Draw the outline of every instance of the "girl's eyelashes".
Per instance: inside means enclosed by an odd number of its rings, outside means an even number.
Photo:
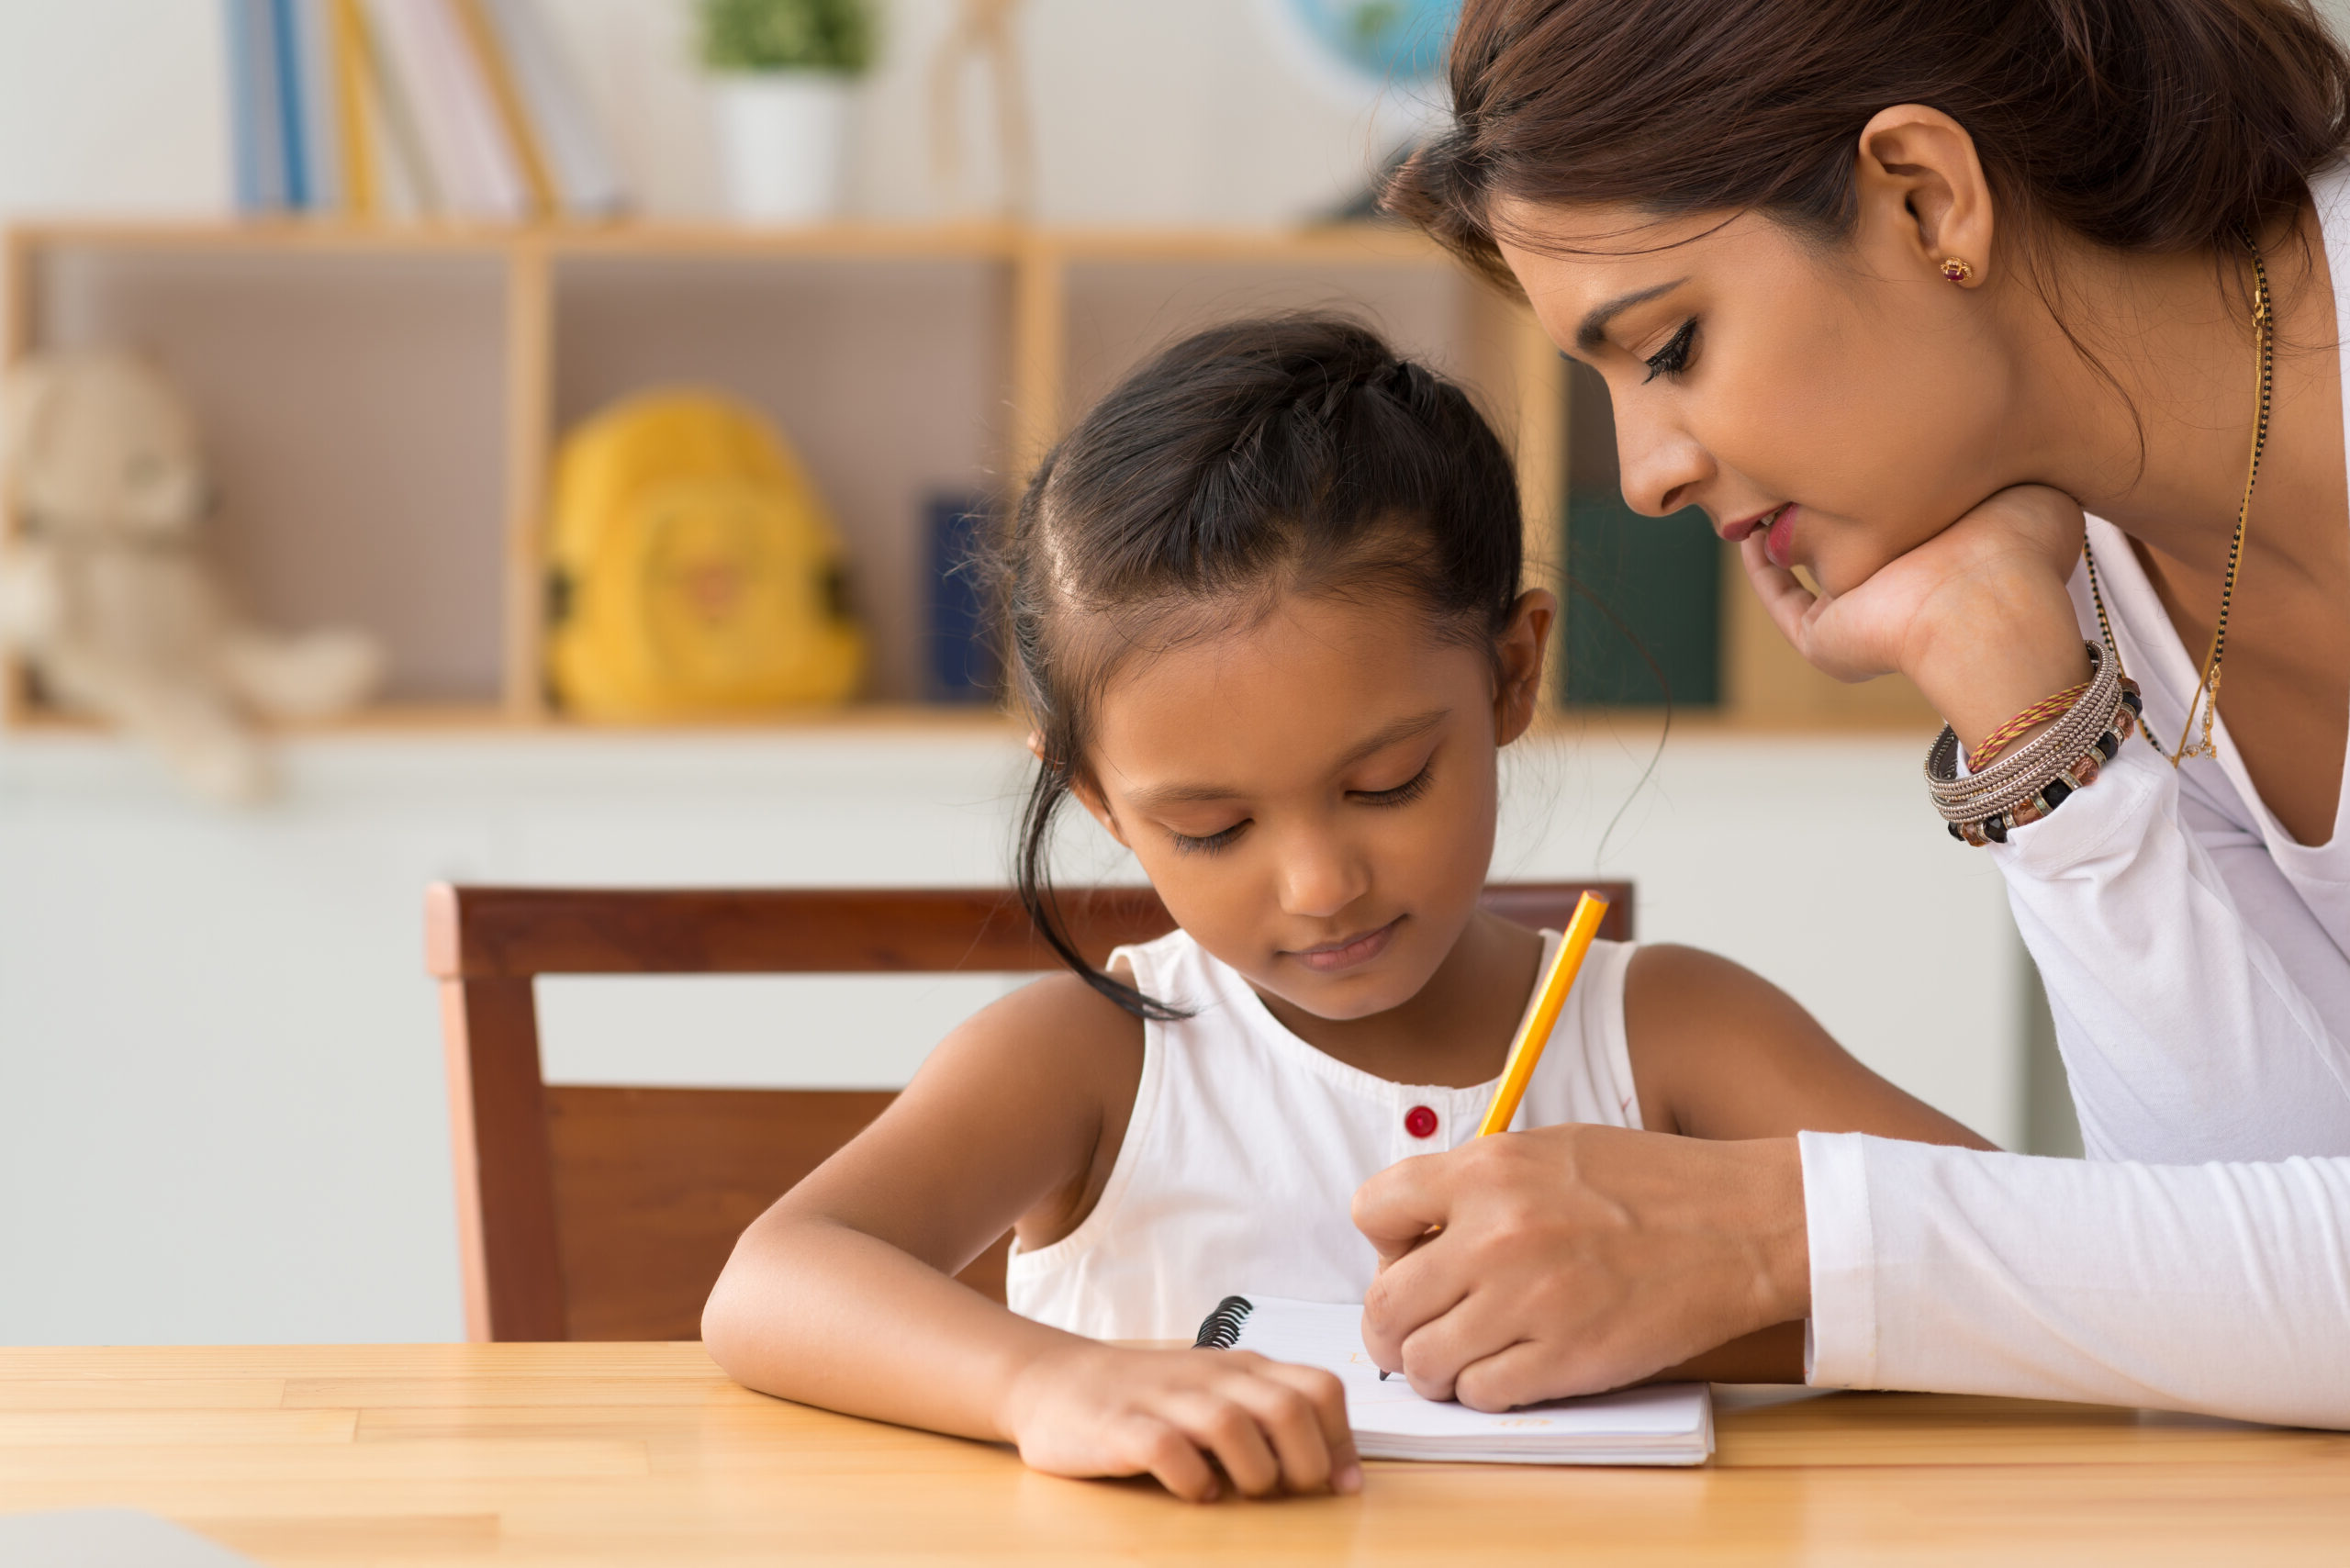
[[[1208,835],[1189,835],[1171,829],[1167,830],[1173,848],[1180,854],[1212,853],[1229,846],[1248,824],[1248,818]]]
[[[1355,798],[1364,803],[1380,806],[1400,806],[1416,800],[1426,793],[1431,782],[1433,759],[1415,777],[1402,784],[1384,790],[1355,792]]]
[[[1399,807],[1419,799],[1431,787],[1433,758],[1416,776],[1400,785],[1382,790],[1350,791],[1351,798],[1359,802],[1380,807]],[[1245,819],[1226,828],[1206,835],[1186,834],[1171,828],[1165,829],[1173,848],[1180,854],[1214,853],[1230,846],[1254,820]]]
[[[1689,364],[1696,324],[1693,316],[1684,321],[1672,338],[1655,353],[1644,360],[1650,371],[1643,384],[1662,375],[1669,378],[1676,377],[1685,371]]]

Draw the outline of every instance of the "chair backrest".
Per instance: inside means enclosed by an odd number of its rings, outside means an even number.
[[[758,1213],[872,1120],[894,1096],[890,1092],[668,1089],[546,1085],[543,1077],[533,984],[539,975],[1035,972],[1058,967],[1013,897],[999,890],[706,890],[491,888],[434,885],[427,894],[427,967],[441,985],[467,1335],[474,1341],[696,1338],[701,1306],[736,1238]],[[1149,888],[1064,890],[1061,904],[1079,948],[1098,963],[1116,946],[1162,935],[1172,924]],[[1486,907],[1528,925],[1560,927],[1586,888],[1612,901],[1604,935],[1629,938],[1632,907],[1628,883],[1497,884],[1485,893]],[[961,1276],[976,1289],[1002,1299],[1005,1238]]]

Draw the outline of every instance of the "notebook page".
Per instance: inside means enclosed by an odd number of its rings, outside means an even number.
[[[43,1568],[259,1568],[251,1561],[155,1515],[125,1508],[85,1508],[70,1510],[0,1516],[0,1563]]]
[[[1404,1446],[1365,1440],[1364,1451],[1388,1457],[1520,1457],[1560,1460],[1605,1454],[1606,1462],[1696,1462],[1711,1451],[1710,1405],[1707,1384],[1660,1384],[1497,1413],[1422,1399],[1400,1377],[1383,1381],[1361,1342],[1360,1307],[1253,1296],[1235,1346],[1277,1360],[1326,1368],[1339,1377],[1347,1394],[1349,1423],[1360,1439],[1394,1439]]]

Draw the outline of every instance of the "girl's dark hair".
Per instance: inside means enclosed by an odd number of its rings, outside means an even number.
[[[1490,213],[1496,197],[1546,205],[1623,203],[1659,217],[1753,208],[1822,240],[1844,237],[1856,215],[1852,180],[1859,132],[1877,111],[1905,102],[1938,107],[1966,128],[1997,196],[2114,252],[2169,253],[2215,246],[2298,211],[2310,178],[2350,140],[2350,62],[2306,0],[1468,0],[1450,47],[1453,123],[1390,180],[1384,201],[1496,282],[1516,288],[1497,250]]]
[[[1125,660],[1250,622],[1287,593],[1352,597],[1401,596],[1423,610],[1440,635],[1491,652],[1509,622],[1520,585],[1523,524],[1510,456],[1460,388],[1395,353],[1374,331],[1344,318],[1307,315],[1235,322],[1201,332],[1165,350],[1105,396],[1044,459],[993,550],[994,590],[1010,698],[1034,725],[1040,759],[1023,809],[1015,871],[1020,899],[1039,931],[1074,971],[1129,1012],[1160,1019],[1180,1014],[1095,969],[1069,938],[1047,876],[1051,824],[1073,785],[1086,778],[1092,713],[1102,690]]]

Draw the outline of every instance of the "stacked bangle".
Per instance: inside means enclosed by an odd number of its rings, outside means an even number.
[[[2040,725],[2064,715],[2089,689],[2091,682],[2085,680],[2028,707],[1986,736],[1978,747],[1967,754],[1966,760],[1970,773],[1980,773],[2018,739]]]
[[[1930,752],[1924,767],[1930,791],[1953,836],[1975,846],[2005,842],[2009,830],[2045,817],[2075,791],[2091,784],[2137,725],[2143,704],[2135,684],[2122,677],[2098,644],[2087,644],[2093,677],[2051,725],[2020,749],[1962,778],[1956,775],[1960,749],[1954,733],[1945,725]]]

